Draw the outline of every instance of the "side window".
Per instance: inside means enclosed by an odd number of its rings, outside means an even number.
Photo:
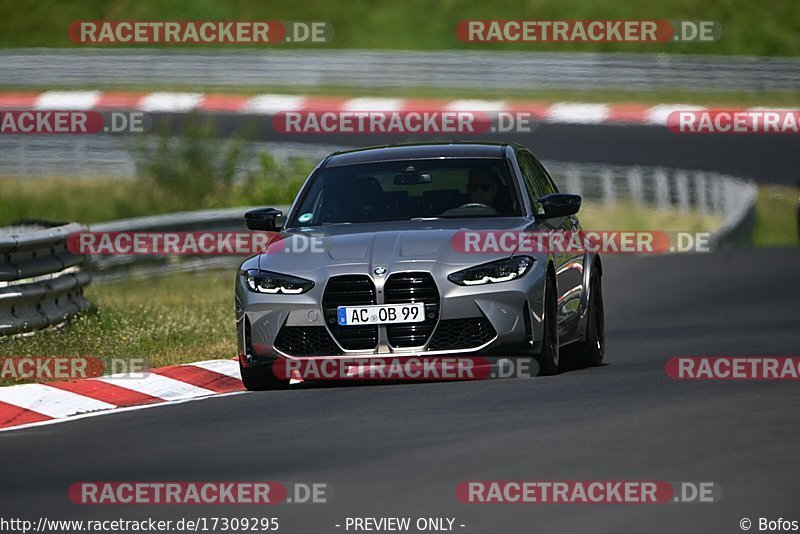
[[[537,178],[537,182],[540,183],[544,194],[558,193],[558,190],[549,174],[540,162],[534,158],[532,158],[533,160],[535,172]]]
[[[531,160],[525,152],[520,152],[517,156],[517,161],[523,176],[527,193],[529,197],[535,213],[540,213],[541,211],[536,200],[540,195],[536,182],[535,171],[535,167],[531,165]]]
[[[550,187],[546,174],[538,162],[531,153],[525,152],[523,156],[527,162],[532,171],[535,190],[537,193],[537,198],[553,192]]]

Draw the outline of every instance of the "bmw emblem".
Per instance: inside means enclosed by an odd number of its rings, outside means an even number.
[[[385,274],[387,269],[386,268],[385,266],[379,266],[374,269],[374,273],[379,276],[381,276]]]

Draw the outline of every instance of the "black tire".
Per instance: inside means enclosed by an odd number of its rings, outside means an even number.
[[[605,349],[604,316],[604,309],[602,291],[601,274],[594,272],[590,281],[590,296],[586,335],[583,341],[573,344],[570,351],[574,356],[576,363],[583,367],[590,367],[599,366],[603,361]]]
[[[557,314],[557,300],[555,286],[555,282],[551,276],[548,276],[545,289],[545,296],[543,313],[544,315],[544,325],[541,352],[534,356],[536,362],[539,368],[539,376],[547,376],[556,374],[558,370],[560,353],[559,342]]]
[[[243,367],[240,361],[239,365],[242,382],[245,388],[250,391],[259,391],[284,389],[288,388],[289,384],[288,380],[283,380],[277,377],[273,372],[271,365],[248,367]]]

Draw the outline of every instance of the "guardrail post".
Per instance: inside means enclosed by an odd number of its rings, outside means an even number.
[[[719,200],[714,202],[715,208],[721,210],[724,215],[724,223],[722,228],[717,231],[712,240],[714,248],[720,248],[724,247],[750,244],[752,240],[752,233],[755,221],[755,206],[758,195],[758,189],[754,183],[723,175],[713,175],[712,189],[718,193]]]
[[[689,212],[689,194],[688,177],[686,172],[681,170],[676,172],[674,177],[678,211],[684,213]]]
[[[642,175],[641,168],[637,166],[635,166],[628,171],[627,176],[628,186],[631,198],[635,207],[641,207],[644,203],[644,199]]]
[[[724,207],[723,203],[721,186],[722,182],[721,178],[718,174],[713,174],[711,180],[711,204],[713,213],[724,213]]]
[[[616,200],[616,193],[614,185],[614,177],[610,169],[605,169],[601,174],[601,178],[603,193],[603,203],[607,206],[611,206],[615,204]]]
[[[657,169],[654,175],[654,179],[656,202],[657,208],[664,210],[668,210],[670,206],[669,179],[667,173],[662,169]]]
[[[708,201],[707,188],[707,181],[705,173],[701,171],[695,172],[696,207],[699,212],[704,215],[709,214],[710,212]]]
[[[582,195],[582,183],[580,177],[580,171],[573,165],[568,165],[566,172],[566,188],[569,193],[583,196]]]

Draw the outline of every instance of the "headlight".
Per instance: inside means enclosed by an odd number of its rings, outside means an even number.
[[[255,269],[251,269],[243,273],[247,287],[252,291],[260,293],[275,294],[299,294],[307,292],[315,286],[313,281],[289,275]]]
[[[467,286],[505,282],[517,279],[525,275],[535,260],[526,256],[519,256],[492,262],[453,273],[448,276],[448,279],[455,284]]]

